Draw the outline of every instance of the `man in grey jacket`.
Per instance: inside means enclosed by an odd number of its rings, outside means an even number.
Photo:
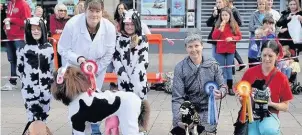
[[[177,64],[174,70],[174,76],[172,90],[172,101],[173,123],[173,127],[179,127],[183,129],[185,128],[185,124],[181,122],[179,111],[181,104],[186,100],[188,100],[195,105],[195,108],[198,108],[197,111],[200,117],[200,125],[204,126],[206,134],[215,134],[217,125],[211,125],[207,123],[208,115],[208,104],[209,96],[204,89],[206,82],[213,81],[217,83],[219,87],[218,89],[214,90],[216,99],[222,99],[225,95],[227,90],[227,86],[225,84],[221,69],[218,63],[213,59],[202,56],[203,45],[201,37],[195,34],[188,36],[185,40],[185,47],[187,52],[189,56]],[[190,88],[187,87],[191,84]],[[185,96],[189,98],[185,99]],[[188,88],[186,91],[185,88]]]

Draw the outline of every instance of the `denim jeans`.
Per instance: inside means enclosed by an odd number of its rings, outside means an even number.
[[[107,67],[106,73],[113,73],[114,69],[114,66],[112,60],[109,65]]]
[[[100,124],[98,123],[91,123],[91,134],[94,135],[102,135],[100,131]]]
[[[281,72],[287,76],[289,80],[289,77],[290,79],[292,69],[290,68],[283,68],[282,67]]]
[[[217,61],[216,54],[216,45],[212,45],[212,57],[216,59]]]
[[[10,41],[6,43],[6,48],[8,61],[10,62],[11,70],[11,76],[17,76],[16,69],[17,71],[17,57],[16,53],[17,49],[21,46],[24,46],[25,44],[25,42],[21,40],[17,41]],[[17,84],[16,78],[10,78],[9,81],[10,83],[15,85],[16,84]]]
[[[280,122],[278,118],[277,114],[271,114],[271,116],[269,117],[264,118],[263,121],[260,122],[260,120],[256,120],[248,125],[248,135],[280,135]]]
[[[228,53],[218,54],[220,53],[215,53],[215,58],[216,60],[219,64],[221,66],[233,65],[234,61],[234,54]],[[233,79],[232,72],[232,67],[224,67],[223,69],[222,67],[223,75],[223,76],[225,80],[225,82],[227,82],[226,80],[231,80]]]

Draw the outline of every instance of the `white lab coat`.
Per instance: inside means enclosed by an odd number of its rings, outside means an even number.
[[[93,41],[92,40],[87,29],[86,22],[86,17],[84,13],[75,16],[70,19],[66,24],[63,30],[62,34],[58,43],[58,52],[62,57],[62,61],[63,67],[67,63],[75,66],[79,66],[77,60],[81,55],[88,59],[96,61],[98,67],[98,71],[96,75],[97,88],[101,89],[104,79],[107,67],[111,61],[113,54],[115,50],[116,38],[116,33],[115,26],[111,22],[104,18],[101,19],[100,26],[96,35]]]

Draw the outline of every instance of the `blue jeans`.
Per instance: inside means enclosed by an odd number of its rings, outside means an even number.
[[[100,131],[100,124],[98,123],[91,123],[91,135],[102,135]]]
[[[281,71],[283,73],[288,77],[288,80],[290,78],[292,70],[291,68],[282,68]]]
[[[17,71],[17,57],[16,53],[17,49],[21,46],[24,46],[25,44],[25,42],[20,40],[18,41],[10,41],[6,43],[6,48],[8,61],[10,62],[11,68],[11,76],[17,76],[16,69]],[[16,78],[10,78],[9,81],[10,83],[15,85],[16,84],[17,84]]]
[[[216,45],[212,45],[212,57],[216,59],[217,61],[216,54]]]
[[[215,58],[217,62],[218,62],[220,66],[233,65],[234,61],[234,54],[226,53],[221,54],[217,53],[215,53]],[[225,80],[225,82],[227,82],[226,80],[230,80],[234,79],[231,77],[233,77],[232,72],[232,67],[224,67],[223,69],[222,67],[223,75],[223,76]]]
[[[248,135],[280,135],[280,122],[278,118],[277,114],[273,114],[269,117],[267,117],[262,120],[264,121],[257,120],[253,122],[248,125]]]
[[[113,73],[114,69],[114,66],[112,60],[109,65],[107,67],[106,73]]]

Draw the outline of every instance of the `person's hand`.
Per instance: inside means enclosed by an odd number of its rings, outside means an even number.
[[[218,12],[217,7],[214,7],[213,17],[214,16],[215,18],[218,14]]]
[[[286,32],[288,29],[286,28],[282,28],[282,30],[281,28],[279,32],[282,33]]]
[[[63,30],[57,29],[56,32],[57,34],[61,34]]]
[[[289,14],[289,17],[288,15],[287,20],[293,19],[292,18],[293,14]]]
[[[228,42],[232,41],[234,39],[231,37],[227,37],[226,40]]]
[[[296,15],[298,16],[298,20],[301,21],[302,24],[302,16],[300,15]]]
[[[84,63],[86,63],[86,59],[84,57],[80,57],[79,59],[78,57],[78,62],[80,65]]]
[[[3,21],[3,23],[8,22],[6,21],[10,22],[11,21],[10,18],[5,18]]]
[[[218,90],[214,90],[214,93],[215,99],[222,99],[223,98],[222,91]]]

